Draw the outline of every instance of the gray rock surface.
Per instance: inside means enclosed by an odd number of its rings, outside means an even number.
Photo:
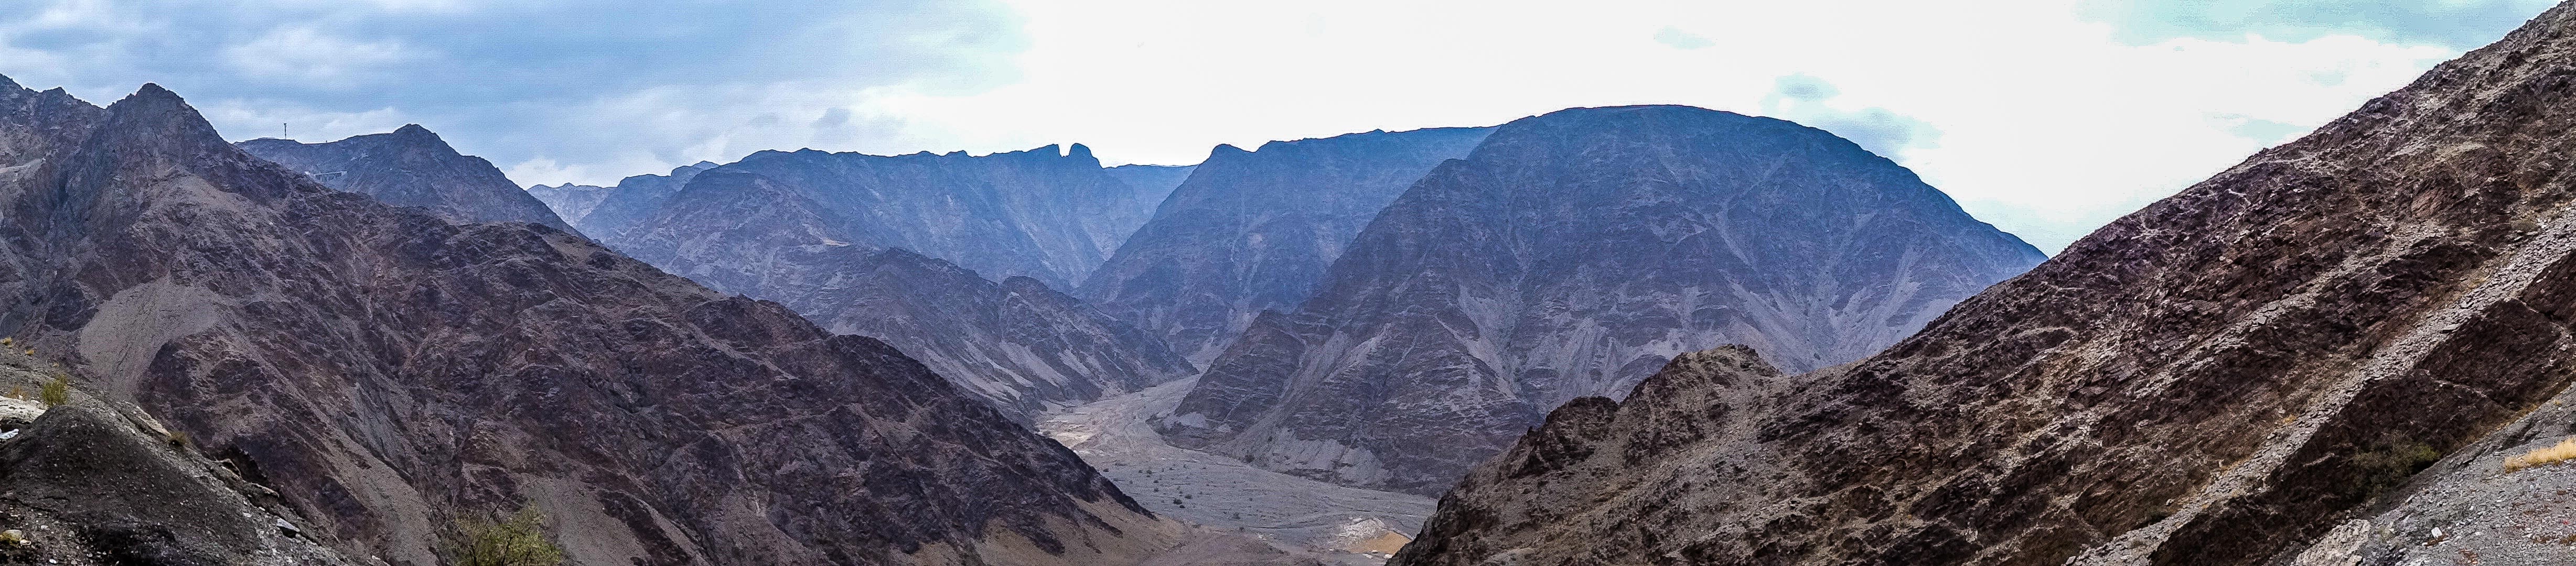
[[[49,408],[36,401],[0,398],[14,408],[31,406],[38,417],[8,424],[9,438],[0,439],[0,530],[16,535],[16,541],[0,538],[0,563],[85,566],[170,564],[309,565],[382,564],[344,555],[303,534],[309,527],[266,488],[244,479],[231,468],[203,456],[182,438],[176,442],[164,426],[128,404],[108,402],[74,391],[70,403]],[[10,349],[0,350],[0,387],[29,395],[64,371],[51,362]]]
[[[1076,143],[1061,153],[1057,146],[971,157],[962,152],[884,156],[802,150],[794,152],[764,151],[697,175],[650,213],[615,231],[594,234],[620,250],[672,249],[684,255],[717,250],[730,253],[788,245],[855,245],[873,249],[902,248],[955,263],[991,278],[1031,277],[1066,290],[1095,268],[1151,215],[1150,190],[1132,187],[1107,172],[1085,146]],[[725,220],[726,214],[761,214],[779,225],[755,226]],[[789,205],[802,209],[793,213],[768,213],[761,209]],[[605,202],[592,216],[607,213]]]
[[[241,142],[238,146],[256,156],[302,171],[331,188],[365,194],[392,205],[428,208],[443,217],[460,222],[530,222],[569,232],[575,229],[542,202],[509,180],[501,171],[482,158],[462,155],[428,129],[413,123],[390,133],[359,136],[333,142],[314,144],[269,138]]]
[[[666,175],[638,175],[625,178],[601,196],[599,202],[582,211],[575,225],[585,233],[600,237],[614,235],[655,214],[697,174],[720,166],[712,162],[703,161],[675,168]],[[557,211],[571,207],[569,202]]]
[[[1076,292],[1109,314],[1157,333],[1197,364],[1212,360],[1265,309],[1290,310],[1308,298],[1326,270],[1371,218],[1441,161],[1465,156],[1490,128],[1436,128],[1402,132],[1371,132],[1315,139],[1266,143],[1252,152],[1221,145],[1172,192],[1148,221]]]
[[[1182,529],[1150,515],[1060,445],[1035,435],[877,340],[828,333],[776,304],[719,294],[563,232],[519,223],[457,224],[336,190],[231,146],[177,95],[151,85],[105,109],[63,94],[0,87],[0,297],[0,332],[63,363],[104,400],[130,400],[275,492],[315,537],[352,556],[380,556],[392,564],[431,565],[434,532],[451,518],[532,504],[546,510],[575,564],[1127,564],[1178,545]]]
[[[577,225],[593,210],[609,197],[616,188],[566,183],[557,186],[537,185],[528,188],[527,192],[546,205],[567,222]]]
[[[1264,315],[1215,362],[1161,430],[1177,444],[1241,457],[1267,468],[1324,480],[1435,495],[1567,400],[1622,393],[1678,354],[1734,342],[1781,351],[1782,364],[1798,371],[1856,359],[1904,337],[1953,303],[2043,260],[2038,250],[1974,218],[1905,169],[1828,133],[1783,121],[1686,107],[1648,106],[1565,110],[1496,127],[1467,158],[1442,164],[1376,217],[1333,265],[1319,292],[1294,313]]]
[[[2569,534],[2564,465],[2502,473],[2500,460],[2552,443],[2572,430],[2564,403],[2576,360],[2576,161],[2576,6],[2560,5],[2495,44],[2436,67],[2408,86],[2093,233],[2045,264],[1961,303],[1922,331],[1868,360],[1798,376],[1677,362],[1618,404],[1604,399],[1573,402],[1450,492],[1396,565],[1743,564],[2405,565],[2562,563]]]
[[[666,209],[607,242],[624,253],[721,291],[777,301],[834,332],[879,338],[1025,423],[1047,407],[1087,401],[1193,375],[1197,369],[1149,333],[1111,318],[1031,277],[1015,276],[996,282],[956,264],[902,249],[832,238],[841,228],[872,222],[854,219],[809,192],[728,166],[701,173]],[[981,167],[972,163],[949,163],[941,166]]]
[[[704,263],[653,260],[720,289],[778,301],[833,332],[877,337],[1023,422],[1051,408],[1095,400],[1195,375],[1197,369],[1149,334],[1101,314],[1079,300],[1049,288],[1033,278],[1015,277],[996,283],[953,264],[900,249],[873,251],[850,247],[814,246],[782,250],[764,257],[756,280],[738,281],[715,273]]]
[[[1150,219],[1151,215],[1170,194],[1197,168],[1193,165],[1166,165],[1133,164],[1106,168],[1105,173],[1134,189],[1132,209],[1146,214],[1145,219]]]

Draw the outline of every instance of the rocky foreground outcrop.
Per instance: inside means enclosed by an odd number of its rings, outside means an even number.
[[[1444,160],[1464,157],[1491,128],[1435,128],[1400,132],[1370,132],[1315,139],[1269,142],[1250,152],[1222,144],[1178,186],[1146,222],[1076,292],[1112,316],[1155,332],[1196,363],[1212,360],[1264,310],[1291,310],[1309,297],[1327,269],[1365,225],[1414,182]]]
[[[242,142],[237,146],[258,157],[302,171],[331,188],[365,194],[387,204],[425,208],[456,222],[530,222],[569,232],[575,230],[544,203],[517,186],[487,160],[460,154],[434,133],[414,123],[390,133],[358,136],[334,142],[309,144],[284,139],[264,138]]]
[[[554,533],[578,564],[1127,564],[1176,543],[1176,527],[1147,513],[1059,445],[1039,437],[875,339],[828,333],[776,304],[722,295],[552,228],[528,223],[457,224],[338,191],[229,145],[180,97],[153,85],[109,107],[0,83],[0,297],[0,332],[59,357],[105,400],[130,400],[269,490],[335,549],[396,564],[433,565],[437,530],[454,518],[534,504],[555,518]]]
[[[1467,158],[1441,164],[1379,214],[1336,261],[1318,293],[1295,312],[1260,317],[1210,368],[1161,429],[1175,444],[1233,455],[1274,470],[1342,483],[1435,495],[1568,400],[1624,392],[1679,353],[1741,342],[1783,352],[1782,365],[1803,370],[1856,359],[1904,337],[1953,303],[2044,259],[2029,245],[1974,218],[1909,171],[1832,134],[1784,121],[1675,105],[1562,110],[1496,127]]]
[[[2508,472],[2504,460],[2550,446],[2575,431],[2566,405],[2576,364],[2576,160],[2576,7],[2561,4],[2497,43],[2436,67],[2408,86],[2093,233],[2044,265],[1964,302],[1914,336],[1862,362],[1789,377],[1766,373],[1739,351],[1677,361],[1621,402],[1578,399],[1460,483],[1395,565],[1744,564],[2531,564],[2567,562],[2567,467],[2552,464]]]

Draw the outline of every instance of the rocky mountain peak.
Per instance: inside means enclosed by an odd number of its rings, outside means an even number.
[[[191,528],[245,529],[201,548],[277,553],[290,534],[228,498],[266,493],[307,539],[394,564],[436,563],[435,540],[450,521],[534,504],[555,518],[551,528],[577,564],[1122,564],[1174,542],[1176,526],[1151,516],[1076,459],[877,340],[826,332],[776,304],[719,294],[559,231],[522,223],[459,223],[340,190],[200,135],[212,130],[177,98],[150,89],[82,122],[0,106],[0,148],[13,161],[43,160],[33,174],[0,173],[0,234],[1,327],[73,374],[83,390],[140,408],[182,435],[122,433],[121,444],[17,442],[0,447],[0,491],[37,495],[24,482],[67,476],[24,473],[17,464],[191,450],[221,455],[260,489],[136,488],[109,504],[166,506],[88,521],[109,528],[138,528],[199,512],[221,514]],[[68,412],[52,419],[59,430],[122,431],[130,420]],[[212,469],[162,466],[130,472],[213,488]],[[11,508],[6,521],[67,513],[54,498],[25,495],[43,514]],[[445,161],[398,161],[432,173]],[[91,536],[181,536],[129,530]],[[218,551],[187,563],[234,562]],[[44,480],[59,494],[76,479]]]
[[[572,233],[575,229],[552,209],[507,178],[499,169],[483,158],[462,155],[437,134],[417,124],[409,124],[389,133],[357,136],[334,142],[311,144],[279,139],[258,139],[239,143],[242,150],[303,172],[333,189],[367,195],[389,204],[428,208],[450,219],[469,222],[529,222]]]
[[[2563,564],[2576,558],[2560,538],[2576,515],[2560,493],[2576,475],[2567,465],[2520,469],[2514,460],[2576,437],[2576,389],[2576,169],[2564,157],[2575,145],[2576,5],[2560,4],[2493,45],[2469,52],[2295,141],[2272,148],[2091,233],[2048,262],[1963,301],[1921,331],[1860,362],[1728,387],[1713,368],[1667,367],[1696,410],[1664,411],[1642,392],[1602,419],[1545,425],[1466,477],[1394,565],[1623,563],[2212,565]]]
[[[1274,470],[1348,484],[1434,495],[1557,406],[1581,397],[1622,395],[1677,354],[1733,343],[1757,344],[1782,366],[1801,371],[1851,361],[1896,342],[1955,302],[2045,259],[2034,247],[1973,218],[1903,168],[1828,133],[1785,121],[1681,106],[1573,108],[1497,126],[1462,158],[1440,162],[1373,218],[1334,262],[1313,295],[1289,314],[1259,319],[1216,359],[1162,429],[1174,443],[1233,455]],[[1267,147],[1250,157],[1289,156],[1326,150],[1317,140]],[[1212,158],[1195,177],[1226,161]]]
[[[1490,130],[1482,128],[1437,128],[1405,132],[1360,134],[1264,144],[1258,153],[1220,144],[1160,201],[1152,217],[1078,291],[1106,312],[1156,332],[1197,363],[1212,360],[1265,309],[1291,309],[1307,299],[1324,272],[1362,228],[1406,188],[1444,160],[1464,156]]]

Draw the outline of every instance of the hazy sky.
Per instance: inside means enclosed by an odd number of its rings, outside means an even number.
[[[2442,61],[2496,38],[2552,3],[2544,0],[2320,1],[2316,0],[1630,1],[1555,2],[1362,0],[1223,2],[1207,0],[844,0],[825,2],[434,0],[0,0],[0,72],[36,89],[60,85],[102,104],[152,81],[178,90],[235,139],[274,136],[289,122],[296,138],[318,142],[421,122],[466,152],[491,158],[523,183],[602,183],[704,159],[726,163],[758,149],[987,152],[1083,141],[1110,163],[1196,163],[1212,145],[1436,126],[1487,125],[1570,106],[1674,102],[1789,119],[1837,132],[1914,169],[1978,215],[2053,251],[2096,226],[2341,114]]]

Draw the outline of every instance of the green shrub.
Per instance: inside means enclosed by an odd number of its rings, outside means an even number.
[[[70,381],[67,375],[59,375],[42,387],[40,394],[42,402],[49,406],[56,406],[65,404],[69,402]]]
[[[544,516],[533,506],[519,511],[502,521],[465,520],[459,521],[449,543],[449,563],[454,566],[559,566],[564,560],[563,551],[544,533]]]

